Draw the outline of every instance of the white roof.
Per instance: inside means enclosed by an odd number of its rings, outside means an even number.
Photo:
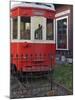
[[[19,4],[15,4],[11,7],[13,8],[18,7],[28,7],[37,8],[44,9],[51,10],[55,11],[54,5],[52,4],[47,4],[43,3],[45,4],[41,3],[37,3],[31,2],[33,3],[24,2]]]

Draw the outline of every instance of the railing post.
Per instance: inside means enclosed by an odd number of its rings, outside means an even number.
[[[53,62],[53,56],[52,53],[50,58],[51,60],[51,69],[50,74],[51,86],[51,91],[53,87],[53,73],[54,71],[52,67],[53,67],[52,60]]]

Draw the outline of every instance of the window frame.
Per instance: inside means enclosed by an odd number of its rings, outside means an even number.
[[[46,18],[41,16],[31,16],[31,40],[37,42],[41,42],[45,40],[46,40],[46,29],[45,31],[46,27],[46,24],[43,23],[46,23]],[[36,17],[40,18],[39,17],[43,18],[44,22],[43,20],[42,22],[44,26],[41,27],[44,27],[44,30],[42,30],[42,39],[35,39],[34,30],[33,26],[34,28],[33,22],[34,18],[38,18]]]
[[[11,32],[10,36],[11,41],[12,40],[18,40],[18,16],[16,17],[11,17],[10,20],[10,34]],[[17,38],[15,39],[13,37],[13,19],[16,18],[17,20]]]
[[[11,27],[11,30],[10,30],[11,32],[10,33],[12,34],[10,36],[12,42],[19,42],[20,41],[20,42],[32,42],[32,43],[55,43],[55,19],[53,19],[53,33],[54,35],[53,35],[53,40],[46,40],[46,33],[43,34],[43,39],[42,40],[37,40],[33,38],[33,30],[32,29],[30,29],[30,39],[27,39],[25,40],[25,39],[20,39],[20,23],[21,23],[21,16],[16,16],[16,17],[18,21],[17,22],[18,25],[17,25],[17,34],[18,34],[18,38],[17,39],[13,39],[13,17],[10,18],[10,27]],[[31,22],[31,25],[30,26],[32,28],[32,25],[33,25],[32,21],[31,21],[32,20],[32,17],[34,17],[34,16],[30,16],[30,22]],[[47,23],[47,18],[46,18],[45,23]],[[45,31],[48,30],[47,29]],[[46,24],[45,25],[46,26]],[[40,17],[40,16],[39,16]],[[45,18],[45,17],[44,17]],[[46,27],[47,28],[47,27]],[[44,31],[44,30],[43,31]]]
[[[68,16],[64,16],[62,17],[56,18],[56,50],[68,50],[69,49],[68,46]],[[57,22],[60,20],[62,20],[66,18],[67,20],[67,34],[66,32],[67,40],[67,47],[65,48],[58,48],[58,42],[57,44],[58,39],[57,34]]]
[[[46,32],[43,34],[43,39],[42,40],[34,39],[33,29],[31,29],[31,39],[33,42],[35,42],[35,43],[42,43],[43,42],[43,43],[55,43],[55,19],[52,19],[53,20],[53,40],[48,40],[46,39],[46,34],[47,34],[47,18],[46,17],[43,17],[43,18],[45,18],[46,20],[45,20],[45,23],[46,23],[45,25],[46,26],[46,30],[45,30]],[[33,27],[33,24],[32,21],[31,21],[31,28]],[[31,17],[31,20],[33,19],[34,16]],[[38,16],[37,16],[38,17]],[[40,16],[39,16],[40,17]],[[42,17],[42,16],[41,16]],[[44,31],[44,30],[43,30]]]
[[[30,39],[21,39],[21,37],[20,35],[19,38],[20,41],[27,41],[25,40],[30,41],[31,39],[31,17],[29,15],[30,21]],[[21,17],[27,17],[25,16],[20,16],[20,20],[19,24],[21,25]],[[21,27],[20,28],[19,32],[20,30],[20,33],[19,34],[21,35]]]
[[[54,34],[55,36],[54,31],[55,31],[54,28],[55,22],[54,24],[54,19],[46,18],[46,41],[53,41],[54,39]],[[52,29],[53,35],[53,39],[47,39],[47,19],[53,20],[52,21]]]
[[[20,26],[21,20],[21,16],[17,16],[14,18],[17,18],[17,39],[13,39],[13,17],[10,18],[10,29],[11,27],[10,31],[11,35],[10,33],[10,38],[12,42],[16,42],[21,41],[19,42],[31,41],[31,34],[30,35],[30,39],[25,39],[27,40],[23,39],[20,39]],[[31,21],[31,16],[30,19]],[[31,29],[30,32],[31,33]],[[31,28],[31,25],[30,26]]]

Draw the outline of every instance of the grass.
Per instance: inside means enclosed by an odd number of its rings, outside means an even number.
[[[73,78],[72,80],[73,76],[73,65],[71,64],[64,64],[62,65],[56,65],[56,67],[54,73],[54,79],[58,82],[64,86],[68,89],[72,90],[73,86]]]

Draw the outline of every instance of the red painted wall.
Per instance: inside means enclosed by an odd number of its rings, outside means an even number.
[[[11,53],[13,56],[11,60],[11,61],[14,65],[15,63],[17,67],[17,70],[28,71],[32,71],[30,70],[35,71],[48,71],[50,69],[52,68],[50,67],[54,68],[55,60],[56,49],[55,44],[50,44],[46,43],[42,44],[44,43],[11,43]],[[28,59],[25,58],[27,57]],[[52,59],[50,58],[53,57]],[[29,56],[26,56],[27,55]]]

